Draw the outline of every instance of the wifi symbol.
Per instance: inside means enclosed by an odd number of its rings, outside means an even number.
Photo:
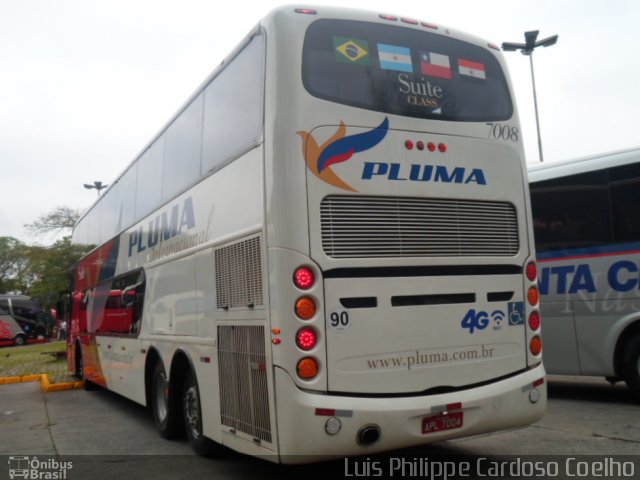
[[[504,312],[500,310],[495,310],[497,311],[492,312],[491,316],[493,321],[498,325],[501,325],[502,322],[505,318],[505,314]]]

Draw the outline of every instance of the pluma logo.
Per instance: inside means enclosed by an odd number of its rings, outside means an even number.
[[[387,134],[389,125],[388,118],[385,118],[379,126],[369,131],[353,135],[346,135],[346,127],[342,121],[334,135],[320,146],[311,133],[304,131],[296,132],[303,140],[302,148],[306,164],[310,171],[321,180],[329,184],[342,189],[355,192],[356,190],[340,178],[331,168],[335,164],[344,162],[350,159],[357,153],[373,148],[383,140]]]

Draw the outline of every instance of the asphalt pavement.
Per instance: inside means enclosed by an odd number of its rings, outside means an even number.
[[[75,390],[44,393],[39,382],[0,385],[0,479],[13,477],[60,480],[91,479],[164,479],[209,477],[237,479],[252,478],[306,478],[376,477],[376,465],[387,465],[395,457],[412,459],[456,457],[459,465],[462,460],[485,456],[500,457],[509,462],[540,458],[548,460],[575,455],[599,461],[611,457],[634,461],[634,479],[640,475],[640,405],[622,383],[612,387],[603,380],[572,377],[550,378],[549,383],[549,402],[547,412],[541,421],[525,429],[473,437],[355,460],[331,462],[317,465],[295,467],[278,465],[229,451],[221,458],[203,458],[194,455],[185,439],[167,441],[157,434],[149,410],[112,392]],[[406,475],[435,480],[444,476]],[[599,475],[588,475],[581,478],[599,478]],[[548,474],[547,478],[565,478]],[[23,469],[28,461],[30,471]]]

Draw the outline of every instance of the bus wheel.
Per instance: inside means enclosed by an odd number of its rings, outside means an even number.
[[[24,335],[23,334],[19,334],[14,338],[14,342],[15,346],[20,346],[25,345],[26,341],[26,339]]]
[[[192,448],[198,455],[207,456],[215,454],[218,446],[215,442],[203,436],[202,419],[202,412],[198,384],[194,373],[190,370],[186,376],[183,391],[182,402],[182,406],[186,435],[189,442]]]
[[[636,397],[640,400],[640,334],[635,334],[627,344],[624,352],[623,361],[623,376],[628,386]]]
[[[161,361],[158,361],[155,366],[153,375],[152,386],[152,394],[151,398],[154,421],[159,434],[164,438],[170,438],[174,437],[176,433],[175,410],[172,406],[171,400],[172,394],[170,387],[170,383],[167,378],[166,373]]]
[[[74,363],[75,364],[74,371],[74,377],[82,379],[83,377],[83,364],[81,347],[79,342],[77,342],[75,347],[74,358],[75,356]]]

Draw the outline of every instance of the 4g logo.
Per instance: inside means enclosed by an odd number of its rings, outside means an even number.
[[[494,329],[500,329],[501,324],[505,317],[503,310],[495,310],[490,314],[485,311],[477,311],[474,309],[470,309],[461,321],[461,325],[463,329],[468,329],[470,334],[473,334],[475,330],[483,330],[487,328],[492,319],[496,326]]]

